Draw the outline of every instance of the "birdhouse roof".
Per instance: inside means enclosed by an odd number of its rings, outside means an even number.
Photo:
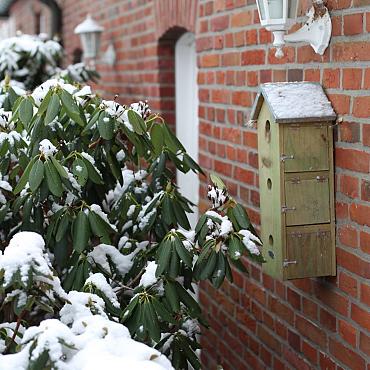
[[[260,85],[260,90],[256,98],[252,111],[251,120],[257,120],[263,103],[265,100],[274,118],[276,123],[310,122],[327,121],[331,121],[336,119],[336,115],[322,87],[319,83],[305,82],[283,82],[279,83],[266,83]]]

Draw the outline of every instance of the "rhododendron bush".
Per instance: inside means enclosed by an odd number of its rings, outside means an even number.
[[[218,289],[225,279],[232,281],[232,265],[244,271],[243,255],[263,263],[259,247],[260,242],[243,207],[231,198],[221,180],[213,175],[208,194],[211,207],[200,218],[194,230],[189,225],[187,214],[192,211],[192,204],[182,196],[176,184],[176,171],[203,173],[160,116],[153,114],[145,101],[125,106],[115,101],[104,100],[93,94],[89,86],[70,84],[68,79],[50,79],[27,95],[7,85],[3,86],[0,116],[0,320],[0,363],[2,369],[102,369],[171,369],[201,368],[197,355],[199,327],[207,324],[202,317],[201,310],[194,296],[194,289],[200,280],[208,280]]]

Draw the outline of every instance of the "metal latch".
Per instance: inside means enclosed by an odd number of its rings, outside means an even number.
[[[318,182],[324,182],[328,180],[329,179],[325,176],[316,176],[317,183]]]
[[[281,161],[284,162],[289,159],[294,159],[294,155],[288,155],[282,154],[280,158]]]
[[[283,267],[285,268],[289,266],[290,265],[297,264],[297,261],[295,260],[290,261],[286,259],[283,261]]]
[[[281,212],[284,213],[288,212],[289,211],[295,211],[296,209],[296,207],[295,206],[291,207],[283,206],[281,208]]]

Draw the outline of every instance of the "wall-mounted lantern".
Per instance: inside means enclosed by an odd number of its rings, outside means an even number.
[[[313,0],[313,5],[307,14],[308,18],[302,28],[295,32],[288,35],[285,34],[288,29],[296,23],[299,0],[256,0],[261,24],[268,30],[273,32],[274,36],[273,46],[277,48],[275,56],[279,58],[283,56],[282,48],[286,42],[305,42],[310,43],[315,52],[321,55],[325,52],[330,40],[332,27],[330,16],[328,10],[325,6],[323,0]]]
[[[105,27],[100,26],[91,16],[89,13],[86,18],[83,22],[76,26],[75,31],[74,29],[75,34],[80,35],[82,45],[83,53],[84,58],[89,59],[95,61],[97,57],[99,49],[101,35]]]

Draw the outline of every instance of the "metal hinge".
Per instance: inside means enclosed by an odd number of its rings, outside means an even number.
[[[282,154],[280,158],[281,161],[284,162],[289,159],[294,159],[294,155],[288,155]]]
[[[295,206],[291,207],[283,206],[281,208],[281,212],[284,213],[288,212],[289,211],[295,211],[296,209],[296,207]]]
[[[293,184],[299,184],[301,181],[302,180],[298,177],[293,177],[295,178],[290,178],[288,181]]]
[[[283,266],[284,268],[288,267],[288,266],[293,264],[297,264],[297,261],[295,260],[290,261],[285,259],[283,262]]]

